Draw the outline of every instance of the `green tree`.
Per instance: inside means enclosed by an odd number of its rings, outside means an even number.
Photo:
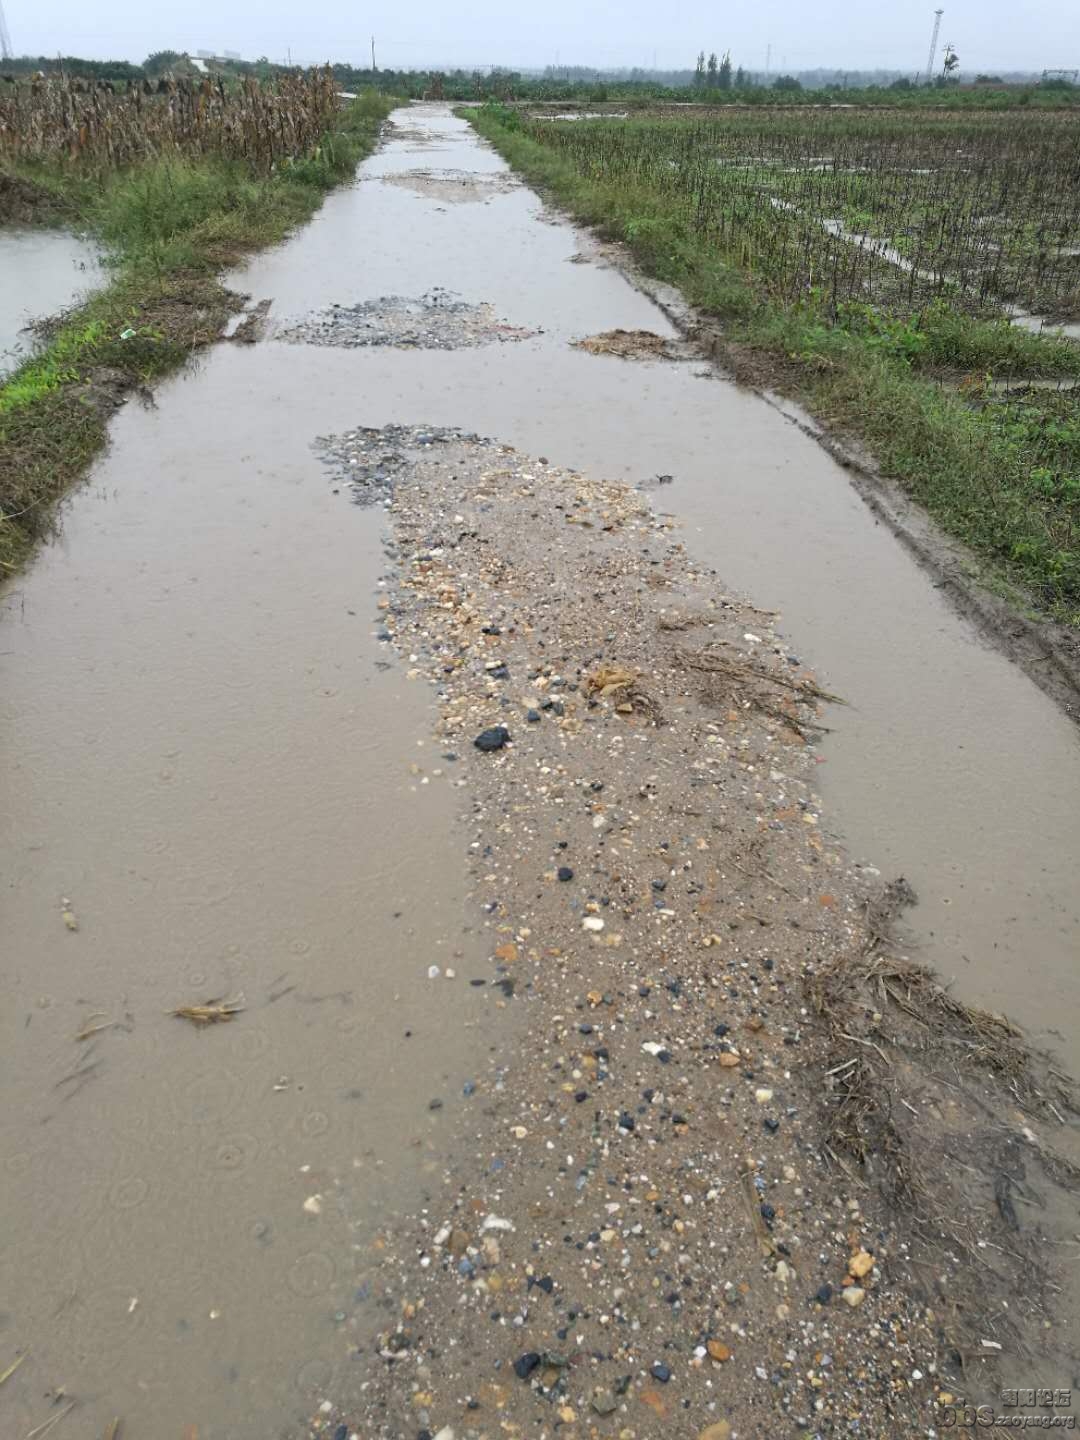
[[[736,71],[734,82],[736,88],[740,89],[744,87],[746,83],[746,72],[740,64]]]
[[[178,64],[184,57],[178,52],[166,49],[151,53],[143,63],[143,68],[148,76],[158,76],[170,70]]]
[[[715,88],[717,83],[718,63],[716,52],[712,52],[709,56],[707,64],[707,84],[708,88]]]
[[[699,88],[704,86],[706,75],[706,60],[705,53],[703,50],[698,53],[694,77],[694,85]]]
[[[732,85],[732,64],[729,51],[726,51],[720,65],[717,77],[717,84],[720,89],[725,90],[730,90]]]
[[[774,82],[773,89],[780,91],[795,92],[803,90],[802,84],[796,77],[789,75],[779,75]]]

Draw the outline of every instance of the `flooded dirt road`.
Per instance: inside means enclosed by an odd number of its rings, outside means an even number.
[[[0,378],[14,369],[33,348],[32,336],[27,329],[31,322],[52,316],[101,282],[100,257],[95,247],[79,237],[63,231],[31,229],[0,230]]]
[[[122,1414],[131,1437],[179,1433],[193,1423],[201,1440],[266,1440],[342,1384],[349,1327],[370,1315],[372,1244],[395,1208],[414,1204],[443,1159],[443,1134],[484,1097],[471,1093],[506,1015],[491,976],[483,913],[466,902],[468,833],[457,827],[456,765],[432,740],[433,695],[380,638],[379,582],[387,568],[380,511],[355,508],[313,449],[319,437],[392,424],[457,426],[598,476],[658,487],[653,502],[677,516],[688,551],[760,606],[779,609],[787,644],[851,705],[831,712],[818,770],[828,824],[859,858],[913,883],[916,951],[971,1000],[1006,1009],[1080,1071],[1078,903],[1070,862],[1080,848],[1076,733],[1029,681],[976,639],[852,491],[842,470],[771,408],[691,362],[634,362],[572,349],[570,341],[617,327],[673,334],[660,315],[579,233],[549,214],[444,106],[399,114],[400,129],[304,231],[237,278],[291,339],[223,346],[114,421],[112,449],[68,507],[63,536],[5,596],[0,638],[5,1015],[3,1022],[3,1343],[32,1351],[1,1397],[18,1430],[46,1420],[56,1388],[79,1398],[88,1435]],[[464,347],[304,344],[295,331],[334,307],[401,297],[435,330],[421,299],[436,286],[524,335]],[[199,1032],[167,1011],[219,995],[244,996],[237,1020]]]
[[[529,343],[457,351],[453,356],[386,350],[319,358],[311,389],[341,385],[352,372],[364,394],[363,420],[460,424],[582,469],[648,486],[661,474],[675,477],[655,498],[687,526],[687,541],[727,582],[779,614],[784,632],[850,704],[829,717],[836,736],[823,747],[822,783],[831,821],[854,854],[910,881],[921,899],[913,918],[922,957],[973,1000],[1006,1011],[1080,1070],[1080,903],[1070,861],[1080,848],[1080,748],[1074,727],[1006,659],[987,648],[859,499],[839,466],[759,398],[716,379],[701,364],[638,364],[572,351],[566,342],[616,326],[674,334],[655,307],[629,287],[582,234],[543,211],[527,188],[506,190],[504,163],[453,118],[440,120],[430,139],[390,145],[366,164],[360,189],[333,198],[322,216],[291,248],[258,261],[244,281],[280,320],[335,303],[394,293],[420,295],[433,284],[492,305],[505,321],[544,332]],[[428,191],[435,166],[475,178],[456,204]],[[1028,981],[1034,964],[1060,1002],[1052,1015]],[[350,255],[338,253],[339,225],[350,227]],[[293,370],[292,352],[262,364]]]

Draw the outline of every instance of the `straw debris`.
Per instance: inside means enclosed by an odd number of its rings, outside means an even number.
[[[228,1022],[245,1009],[242,995],[231,1000],[220,997],[203,1002],[179,1007],[169,1012],[171,1016],[188,1020],[199,1027]]]

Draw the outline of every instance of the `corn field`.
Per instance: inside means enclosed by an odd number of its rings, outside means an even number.
[[[94,173],[148,159],[176,156],[218,156],[244,160],[255,173],[266,174],[282,159],[311,153],[338,108],[335,80],[329,68],[282,76],[267,84],[249,78],[228,87],[219,79],[164,81],[120,90],[110,84],[49,77],[28,83],[0,82],[0,161],[40,163]]]
[[[874,304],[898,313],[913,313],[938,296],[972,314],[1028,314],[1060,321],[1080,318],[1080,117],[1065,112],[954,113],[800,110],[731,112],[705,120],[661,119],[568,122],[535,118],[525,124],[529,136],[554,150],[591,181],[661,197],[686,225],[788,302],[815,291],[834,308],[851,301]]]

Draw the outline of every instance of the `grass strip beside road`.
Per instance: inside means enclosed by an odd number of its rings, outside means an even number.
[[[370,93],[343,108],[332,132],[325,135],[314,153],[282,165],[267,177],[254,176],[240,160],[163,158],[92,181],[71,173],[24,169],[0,193],[17,190],[25,219],[28,197],[38,196],[41,217],[83,228],[101,241],[112,263],[111,281],[63,319],[45,348],[0,385],[0,578],[17,570],[50,524],[55,504],[105,444],[108,418],[125,394],[180,366],[193,352],[217,339],[227,318],[239,308],[241,298],[221,284],[220,273],[254,251],[276,243],[313,214],[328,191],[351,176],[359,162],[375,145],[382,122],[398,101]]]
[[[753,277],[695,234],[689,211],[644,185],[615,187],[585,175],[524,131],[520,116],[504,107],[490,106],[462,112],[516,170],[605,237],[622,241],[645,272],[677,287],[696,308],[721,323],[725,348],[737,375],[794,397],[831,430],[861,442],[884,475],[897,481],[951,535],[963,541],[985,566],[980,578],[1024,607],[1073,626],[1080,625],[1080,390],[1038,391],[1001,399],[987,385],[991,378],[1024,377],[1067,379],[1080,376],[1080,345],[1027,332],[1005,321],[980,320],[937,304],[913,319],[898,318],[858,304],[829,317],[813,296],[797,306],[777,303]]]

